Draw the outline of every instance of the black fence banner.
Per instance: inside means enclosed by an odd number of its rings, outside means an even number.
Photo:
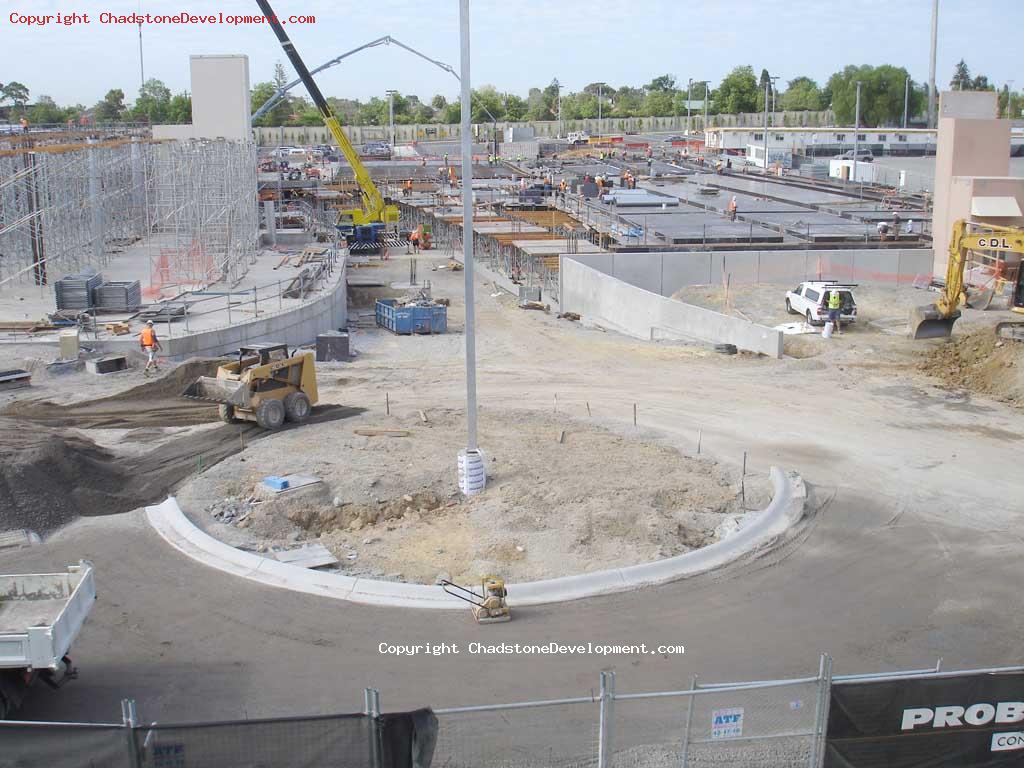
[[[827,730],[825,768],[982,768],[1024,765],[1024,673],[1006,673],[855,683],[833,684]]]

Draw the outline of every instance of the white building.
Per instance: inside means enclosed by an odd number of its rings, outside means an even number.
[[[862,128],[857,132],[852,128],[833,127],[825,128],[791,127],[769,127],[768,132],[768,147],[770,157],[774,150],[814,156],[831,156],[854,149],[855,132],[858,148],[870,150],[874,155],[934,155],[936,150],[937,132],[931,129]],[[740,155],[747,154],[749,145],[761,146],[763,155],[764,131],[761,127],[713,127],[707,134],[707,145],[710,150]],[[1024,155],[1024,130],[1014,129],[1011,141],[1011,155],[1016,156]]]

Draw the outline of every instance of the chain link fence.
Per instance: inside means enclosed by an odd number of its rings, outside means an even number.
[[[416,713],[381,714],[379,693],[366,689],[363,713],[355,714],[189,724],[139,724],[133,701],[124,701],[121,724],[0,722],[0,768],[328,768],[430,768],[753,768],[767,765],[784,768],[819,768],[823,765],[833,683],[866,683],[1022,671],[1023,667],[942,672],[941,661],[929,669],[832,677],[832,658],[822,654],[816,675],[801,678],[708,685],[693,677],[688,687],[670,691],[617,693],[615,672],[601,672],[599,689],[581,697],[427,710]],[[394,729],[394,723],[404,717],[415,723],[431,722],[425,740]]]

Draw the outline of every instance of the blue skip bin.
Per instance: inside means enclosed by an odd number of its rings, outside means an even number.
[[[396,299],[378,299],[375,305],[376,324],[396,334],[436,334],[445,333],[447,329],[447,307],[439,305],[418,306],[420,305],[396,306]]]

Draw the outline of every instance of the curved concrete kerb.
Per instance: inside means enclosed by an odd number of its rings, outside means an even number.
[[[538,605],[596,596],[667,583],[722,567],[744,556],[770,547],[803,517],[807,496],[805,484],[799,475],[772,467],[770,474],[774,492],[771,503],[759,513],[751,513],[746,524],[732,536],[707,547],[675,557],[638,565],[547,580],[508,585],[508,595],[511,606]],[[445,593],[439,586],[402,584],[320,572],[281,562],[232,547],[210,536],[191,523],[171,496],[162,504],[146,508],[147,519],[155,530],[170,544],[188,556],[210,567],[267,585],[365,604],[438,609],[466,609],[464,602]]]

